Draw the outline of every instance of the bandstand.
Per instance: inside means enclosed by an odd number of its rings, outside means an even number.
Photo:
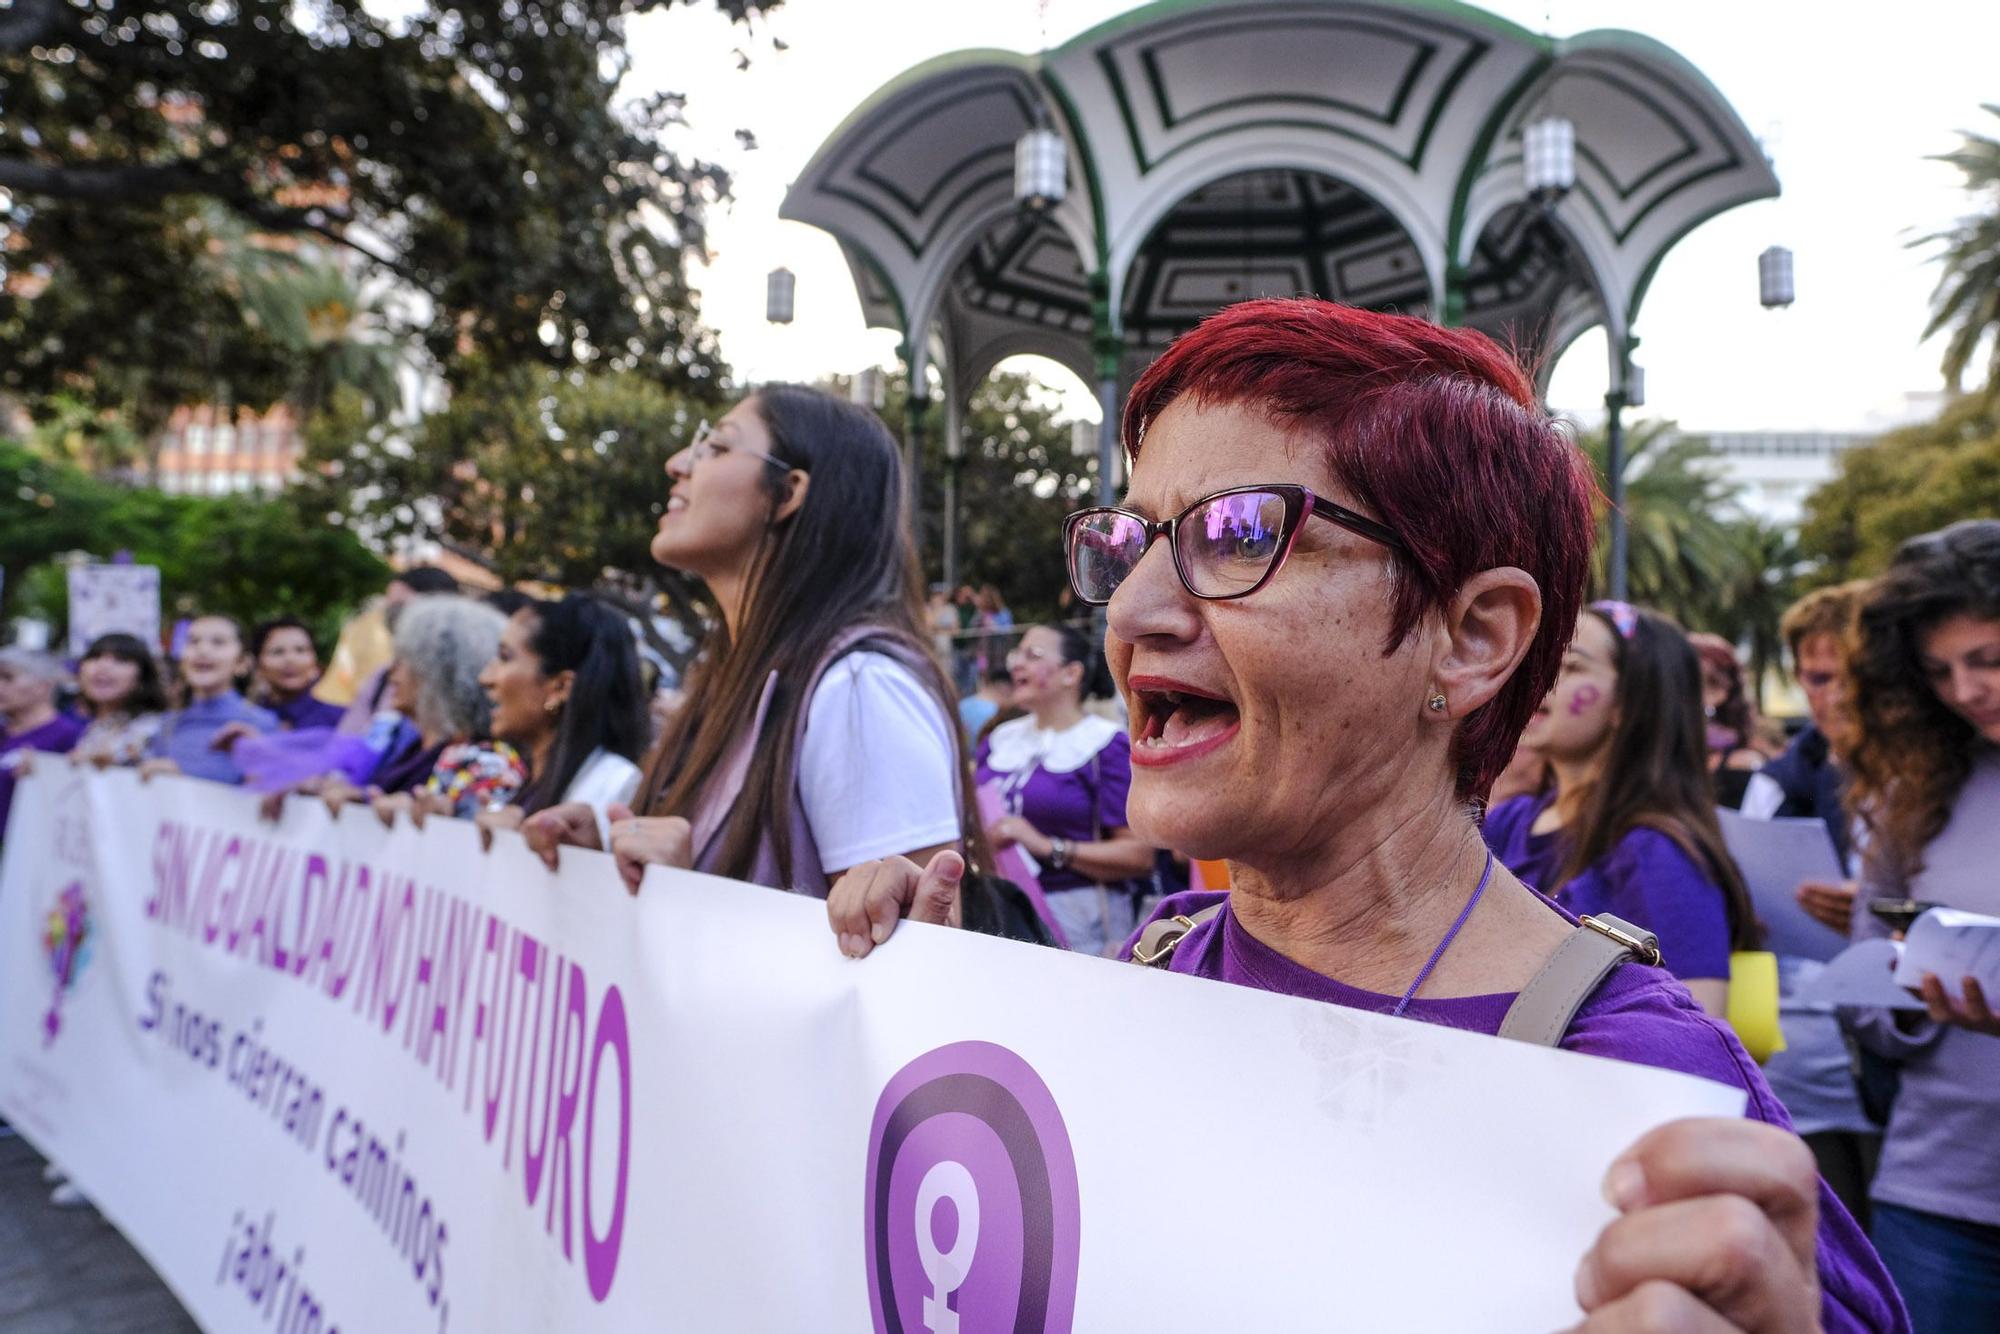
[[[1696,226],[1735,205],[1777,194],[1774,171],[1732,107],[1692,65],[1659,42],[1627,31],[1593,31],[1557,40],[1449,0],[1386,4],[1317,0],[1157,0],[1037,55],[982,49],[946,55],[909,71],[870,97],[831,134],[789,191],[781,215],[829,231],[843,248],[870,325],[898,330],[911,381],[910,431],[942,430],[955,469],[965,404],[999,360],[1026,352],[1054,359],[1094,386],[1102,404],[1099,487],[1116,487],[1116,409],[1133,378],[1172,338],[1220,306],[1254,296],[1305,293],[1472,326],[1506,339],[1547,369],[1578,334],[1602,325],[1610,352],[1608,405],[1614,425],[1631,392],[1636,320],[1662,257]],[[946,578],[956,579],[955,523],[946,515]],[[1551,182],[1545,157],[1550,124],[1563,140]],[[934,366],[942,400],[926,393]]]

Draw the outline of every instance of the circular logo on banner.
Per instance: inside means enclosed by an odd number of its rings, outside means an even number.
[[[872,1313],[877,1334],[1053,1334],[1072,1329],[1079,1255],[1080,1205],[1074,1156],[1058,1108],[1046,1085],[1024,1060],[1004,1047],[977,1041],[942,1046],[911,1061],[888,1082],[878,1101],[871,1128],[867,1169],[867,1259]]]

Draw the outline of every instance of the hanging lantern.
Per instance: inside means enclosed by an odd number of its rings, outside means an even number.
[[[1758,258],[1760,301],[1763,307],[1772,309],[1790,306],[1795,299],[1794,256],[1790,248],[1774,245],[1762,252]]]
[[[1054,130],[1045,126],[1036,126],[1026,131],[1016,143],[1014,197],[1017,204],[1032,212],[1044,212],[1063,201],[1066,193],[1067,152],[1064,142]]]
[[[850,382],[850,402],[879,410],[887,401],[883,373],[879,367],[871,366],[858,372]]]
[[[1072,421],[1071,432],[1072,453],[1079,459],[1087,459],[1095,456],[1098,452],[1100,428],[1099,423],[1082,420]]]
[[[1575,181],[1575,126],[1569,119],[1557,116],[1547,116],[1527,124],[1522,130],[1524,181],[1528,196],[1536,204],[1545,208],[1554,204],[1573,188]]]
[[[1636,409],[1645,406],[1645,372],[1642,366],[1628,361],[1625,376],[1625,406]]]
[[[780,267],[771,271],[768,277],[767,294],[767,321],[776,324],[790,324],[794,314],[795,276],[788,268]]]

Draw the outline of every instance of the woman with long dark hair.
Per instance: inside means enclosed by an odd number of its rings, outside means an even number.
[[[610,807],[631,801],[641,776],[637,765],[648,736],[647,704],[634,637],[622,616],[589,596],[572,593],[557,601],[531,601],[512,615],[502,632],[497,652],[478,677],[492,708],[491,734],[526,756],[531,779],[507,807],[478,817],[490,827],[515,827],[523,817],[563,801],[585,804],[596,814],[601,835],[607,838]]]
[[[968,827],[969,786],[951,690],[929,647],[899,451],[882,422],[866,409],[814,389],[778,384],[758,389],[668,461],[672,487],[651,550],[656,560],[703,580],[721,616],[649,763],[632,818],[613,823],[611,848],[634,889],[648,862],[664,862],[822,896],[836,874],[862,861],[957,846]],[[601,845],[595,819],[578,803],[562,803],[527,820],[528,841],[552,860],[559,842]]]
[[[1522,740],[1547,758],[1553,783],[1544,793],[1513,798],[1492,809],[1484,826],[1488,843],[1508,869],[1578,915],[1609,912],[1644,925],[1658,935],[1663,960],[1710,1014],[1725,1014],[1732,950],[1755,948],[1756,924],[1746,887],[1721,837],[1708,775],[1699,659],[1680,629],[1662,616],[1621,603],[1596,603],[1581,615],[1555,685],[1528,723]]]
[[[1907,542],[1861,603],[1845,674],[1853,725],[1844,745],[1850,807],[1864,833],[1862,878],[1851,926],[1856,940],[1883,937],[1894,929],[1870,905],[1910,900],[2000,917],[2000,624],[2000,520],[1967,521]],[[1930,1012],[1848,1011],[1860,1041],[1901,1067],[1873,1187],[1873,1238],[1908,1301],[1917,1332],[2000,1329],[2000,1054],[2000,1016],[1974,979],[1926,977],[1922,991]]]
[[[287,616],[267,620],[256,627],[250,644],[253,667],[252,701],[274,712],[287,732],[339,726],[346,708],[314,698],[312,691],[322,675],[317,650],[310,628],[299,618]]]
[[[1085,711],[1086,700],[1108,697],[1115,689],[1091,639],[1073,625],[1047,624],[1031,627],[1007,658],[1014,706],[1026,713],[993,728],[977,749],[976,779],[998,811],[985,833],[995,849],[1016,846],[1034,859],[1034,873],[1069,948],[1094,955],[1116,951],[1135,926],[1135,880],[1150,876],[1155,852],[1127,828],[1125,809],[1131,778],[1131,741],[1122,727]]]
[[[82,708],[90,720],[71,755],[74,761],[100,766],[137,764],[161,726],[169,704],[159,662],[141,639],[126,632],[111,632],[95,638],[86,649],[77,673]]]
[[[1752,775],[1764,766],[1766,756],[1756,748],[1758,716],[1749,694],[1743,665],[1734,646],[1721,635],[1698,631],[1687,636],[1698,657],[1708,759],[1717,805],[1739,810]]]

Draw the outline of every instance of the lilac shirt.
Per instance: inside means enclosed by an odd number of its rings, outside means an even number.
[[[1745,1091],[1747,1117],[1791,1130],[1788,1116],[1728,1026],[1703,1012],[1679,983],[1660,970],[1629,964],[1617,968],[1579,1010],[1559,1046],[1567,1050],[1692,1074]],[[1195,927],[1180,941],[1167,965],[1173,971],[1375,1013],[1391,1013],[1400,998],[1355,989],[1298,965],[1252,936],[1226,907],[1218,916]],[[1890,1278],[1854,1220],[1822,1181],[1817,1256],[1827,1331],[1908,1331],[1910,1326]],[[1516,995],[1503,993],[1467,997],[1413,1000],[1404,1013],[1413,1020],[1495,1035]],[[1194,891],[1162,899],[1153,918],[1196,913],[1228,898],[1226,893]],[[1129,958],[1136,933],[1120,957]]]
[[[1635,828],[1624,835],[1608,854],[1552,894],[1554,900],[1573,915],[1609,913],[1655,932],[1666,968],[1682,979],[1729,979],[1731,938],[1723,891],[1673,840],[1655,829]],[[1514,797],[1489,811],[1483,830],[1488,846],[1506,867],[1529,886],[1547,891],[1559,873],[1566,852],[1560,831],[1536,836],[1531,826],[1553,799],[1553,795]]]
[[[1126,801],[1131,779],[1129,737],[1122,731],[1115,731],[1091,760],[1069,772],[1054,772],[1037,765],[1009,792],[1009,807],[1046,836],[1067,838],[1074,843],[1097,841],[1105,832],[1126,825]],[[1044,866],[1038,880],[1045,893],[1092,886],[1095,882],[1073,869],[1055,870]],[[991,781],[1017,779],[1018,773],[999,773],[988,764],[993,742],[990,736],[980,744],[976,757],[976,782],[982,786]]]
[[[74,747],[86,728],[83,720],[58,712],[50,721],[19,733],[0,732],[0,837],[4,837],[7,818],[10,809],[16,778],[12,757],[14,752],[33,750],[51,753],[66,753]]]
[[[186,708],[168,713],[162,727],[148,746],[147,755],[172,759],[185,775],[230,784],[241,784],[244,776],[229,753],[210,745],[216,733],[229,723],[246,722],[260,734],[276,730],[279,725],[276,715],[248,703],[233,689],[213,699],[195,701]]]

